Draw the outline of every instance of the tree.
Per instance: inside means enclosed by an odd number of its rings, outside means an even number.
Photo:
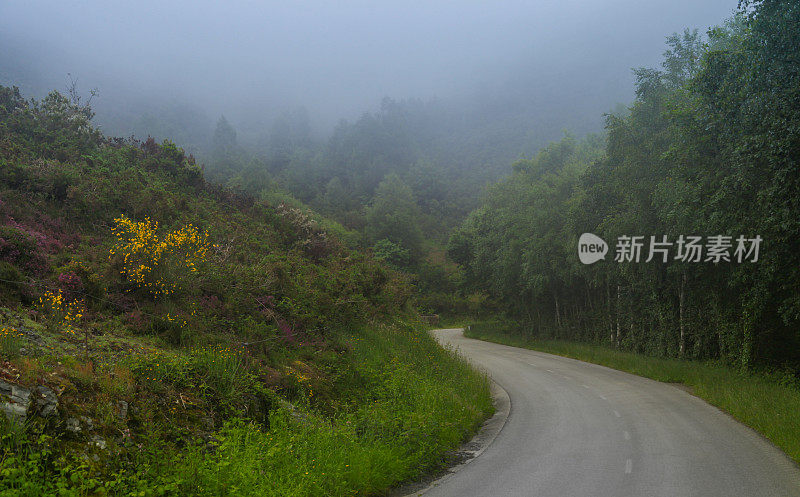
[[[410,251],[413,261],[421,256],[423,248],[423,235],[418,223],[420,213],[410,187],[403,182],[396,174],[390,174],[377,187],[373,201],[366,211],[366,236],[372,243],[385,239],[395,243]]]
[[[409,250],[404,248],[398,244],[387,239],[383,239],[376,242],[373,247],[373,253],[375,258],[383,261],[395,269],[407,269],[411,261]]]
[[[212,141],[212,145],[210,171],[211,175],[220,179],[224,178],[228,179],[240,173],[245,166],[243,154],[239,148],[237,142],[236,131],[229,123],[225,117],[221,116],[218,120]]]
[[[237,146],[237,138],[235,129],[230,124],[222,114],[217,122],[212,142],[213,148],[213,153],[218,156],[225,157],[231,156],[235,153]]]

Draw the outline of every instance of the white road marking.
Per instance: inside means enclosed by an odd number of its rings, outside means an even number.
[[[615,416],[619,418],[620,416],[621,418],[621,414],[616,410],[613,411]]]
[[[552,370],[548,369],[546,369],[547,372],[554,373]]]
[[[630,440],[630,433],[628,431],[624,431],[624,439],[626,440]]]
[[[626,462],[625,472],[626,474],[630,474],[632,471],[632,461],[631,459],[627,459]]]

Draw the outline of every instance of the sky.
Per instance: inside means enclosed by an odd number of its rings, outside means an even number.
[[[552,110],[563,105],[565,115],[584,115],[598,123],[602,112],[633,99],[632,67],[658,65],[667,35],[688,27],[704,31],[733,14],[737,0],[670,0],[412,1],[186,1],[87,1],[0,0],[0,84],[17,84],[30,96],[65,87],[68,73],[77,80],[80,90],[99,89],[95,105],[99,116],[133,116],[143,101],[193,105],[211,120],[223,113],[239,127],[261,126],[284,108],[304,105],[315,124],[326,129],[342,118],[351,119],[378,106],[381,98],[466,99],[479,95],[500,96],[508,102],[542,102]]]

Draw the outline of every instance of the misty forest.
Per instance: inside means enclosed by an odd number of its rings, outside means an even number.
[[[179,3],[140,10],[96,4],[73,9],[41,1],[0,4],[0,266],[0,495],[376,495],[453,463],[447,457],[494,413],[488,376],[428,334],[432,328],[467,327],[476,338],[537,348],[692,387],[697,394],[766,436],[795,461],[800,461],[800,87],[800,3],[790,0],[671,2],[597,2],[577,3],[398,6],[319,5],[304,13],[300,7]],[[579,236],[590,232],[609,244],[604,259],[586,265],[579,257]],[[619,257],[619,242],[642,236],[641,259]],[[696,259],[680,256],[691,238],[703,241]],[[658,240],[670,253],[650,252]]]

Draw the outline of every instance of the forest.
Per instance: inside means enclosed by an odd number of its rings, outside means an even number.
[[[691,30],[669,37],[661,69],[636,69],[636,99],[626,112],[606,115],[606,135],[577,139],[569,135],[541,150],[535,157],[514,163],[514,174],[491,187],[484,201],[451,236],[447,253],[465,269],[465,288],[485,292],[533,335],[599,343],[651,355],[720,360],[749,367],[761,364],[797,370],[799,365],[800,273],[799,177],[800,141],[799,68],[800,32],[795,28],[800,11],[796,2],[744,2],[740,13],[704,36]],[[728,260],[678,259],[677,239],[697,235],[729,237]],[[584,266],[577,257],[578,237],[583,233],[595,233],[611,245],[606,261]],[[641,261],[614,261],[614,243],[621,236],[643,236],[645,244]],[[763,238],[757,261],[738,261],[734,256],[739,236]],[[675,244],[668,260],[644,261],[650,236]]]

